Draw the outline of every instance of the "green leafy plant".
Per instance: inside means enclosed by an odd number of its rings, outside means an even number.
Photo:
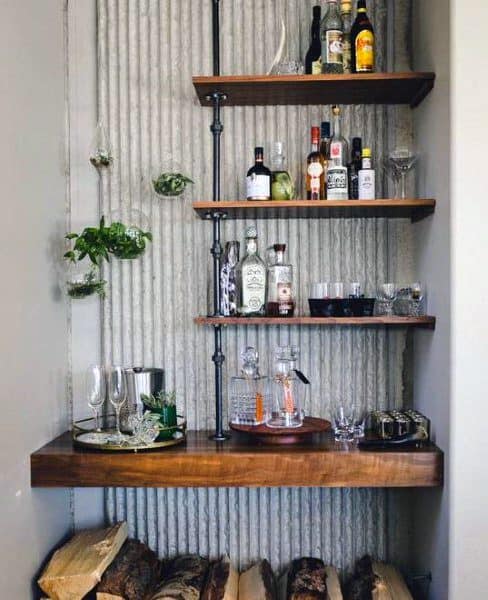
[[[100,267],[104,259],[108,262],[110,254],[123,259],[132,259],[139,256],[145,251],[146,241],[152,241],[152,233],[144,231],[136,226],[127,226],[119,222],[113,222],[109,227],[105,226],[105,220],[103,216],[98,227],[86,227],[81,234],[73,233],[68,233],[65,238],[74,242],[73,249],[65,253],[64,258],[73,262],[82,261],[87,255],[91,262]]]
[[[174,391],[169,392],[161,391],[154,395],[141,394],[141,399],[144,405],[151,409],[160,410],[167,407],[171,406],[175,406],[176,402],[176,392]]]
[[[68,295],[73,299],[79,299],[87,297],[96,293],[103,299],[105,296],[105,286],[107,282],[105,280],[101,280],[95,270],[93,269],[84,275],[82,279],[78,281],[72,281],[67,283],[68,290],[67,291]]]
[[[180,196],[185,190],[187,185],[195,183],[189,178],[182,174],[177,172],[173,173],[163,173],[155,180],[153,182],[154,189],[157,194],[164,196]]]

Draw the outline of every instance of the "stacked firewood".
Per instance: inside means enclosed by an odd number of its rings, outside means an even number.
[[[161,562],[152,550],[137,540],[127,539],[127,525],[122,523],[108,529],[81,532],[54,554],[39,581],[39,586],[50,600],[79,600],[85,599],[103,600],[412,600],[403,580],[394,567],[371,561],[368,556],[358,562],[355,574],[347,584],[343,595],[336,570],[319,559],[305,557],[294,560],[288,570],[277,580],[268,561],[261,560],[240,574],[233,567],[227,556],[212,562],[199,556],[188,555]]]

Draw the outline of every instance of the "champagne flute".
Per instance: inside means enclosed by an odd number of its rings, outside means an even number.
[[[117,443],[121,443],[125,438],[120,429],[120,412],[121,408],[126,401],[127,393],[126,378],[124,370],[121,366],[112,366],[109,371],[108,380],[108,393],[109,399],[116,412],[116,434],[113,439]]]
[[[99,411],[106,399],[106,378],[104,368],[99,365],[92,365],[86,370],[85,381],[85,387],[88,404],[94,413],[95,423],[95,431],[100,433],[101,429],[99,423]]]

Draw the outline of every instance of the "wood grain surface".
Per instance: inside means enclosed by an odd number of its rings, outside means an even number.
[[[397,316],[350,317],[312,317],[308,316],[294,317],[210,317],[201,316],[195,317],[194,322],[199,325],[247,326],[256,325],[299,325],[340,326],[377,326],[400,327],[411,327],[435,329],[436,318],[432,316],[411,317]]]
[[[110,486],[151,487],[185,487],[244,486],[255,487],[292,486],[315,487],[425,487],[441,485],[443,480],[443,453],[433,444],[417,449],[361,451],[354,445],[335,442],[331,431],[315,436],[312,442],[283,447],[251,444],[244,435],[234,434],[229,441],[218,443],[209,440],[210,431],[189,431],[186,444],[162,450],[137,453],[107,453],[73,448],[70,432],[65,433],[31,455],[31,486],[36,487],[64,487],[68,486],[90,487]]]
[[[308,105],[331,104],[408,104],[412,107],[417,106],[434,87],[435,73],[409,72],[379,73],[336,75],[265,75],[202,77],[193,77],[193,81],[200,103],[204,106],[212,106],[207,97],[213,92],[220,92],[228,95],[223,105]]]

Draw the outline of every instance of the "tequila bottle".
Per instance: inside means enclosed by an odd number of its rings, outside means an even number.
[[[236,269],[239,259],[239,249],[240,245],[238,241],[230,241],[225,244],[224,258],[220,274],[221,298],[221,314],[224,316],[235,316],[237,313],[237,297],[236,274]]]
[[[257,253],[257,231],[255,227],[251,226],[246,229],[245,237],[246,239],[246,254],[239,263],[237,269],[238,297],[239,300],[238,309],[239,314],[243,316],[263,316],[265,312],[266,270],[266,266]]]

